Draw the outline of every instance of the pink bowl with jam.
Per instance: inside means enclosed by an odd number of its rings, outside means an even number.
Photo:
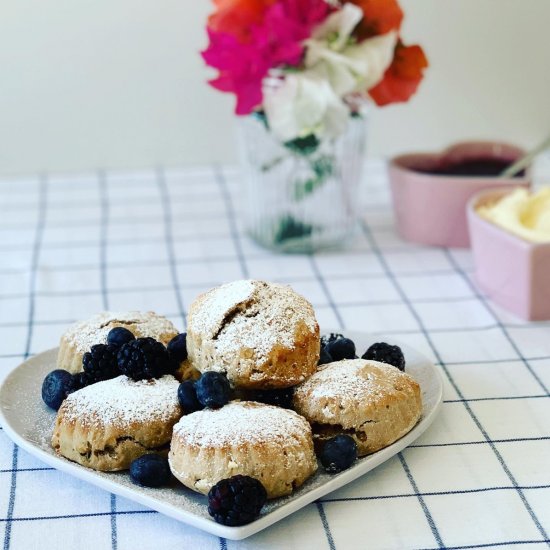
[[[525,240],[496,225],[480,216],[477,211],[480,206],[494,203],[508,193],[510,189],[504,189],[484,191],[477,194],[470,200],[468,207],[468,220],[476,269],[475,276],[476,285],[496,303],[524,320],[533,321],[550,320],[550,243],[536,243]]]
[[[406,240],[427,245],[450,247],[468,247],[470,243],[466,212],[468,201],[481,190],[507,187],[530,187],[530,175],[529,170],[513,178],[503,178],[498,175],[508,166],[525,154],[522,149],[509,144],[494,142],[464,142],[452,146],[438,154],[424,153],[399,155],[391,160],[389,166],[389,175],[398,233]]]

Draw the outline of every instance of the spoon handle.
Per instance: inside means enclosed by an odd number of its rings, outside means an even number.
[[[533,161],[534,157],[544,150],[550,147],[550,135],[540,143],[534,148],[521,157],[516,161],[505,169],[500,175],[500,177],[505,178],[510,178],[515,176],[519,172],[524,169]]]

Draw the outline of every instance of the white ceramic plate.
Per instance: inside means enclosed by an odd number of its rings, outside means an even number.
[[[206,497],[195,493],[174,481],[172,486],[162,489],[150,489],[133,485],[127,472],[113,473],[104,473],[91,470],[56,455],[49,445],[56,413],[46,407],[41,400],[41,385],[46,374],[55,368],[57,349],[46,351],[28,360],[17,367],[7,376],[0,388],[0,422],[8,435],[15,443],[47,464],[106,490],[137,502],[183,522],[218,536],[235,540],[243,539],[262,530],[315,500],[351,482],[390,458],[410,444],[424,432],[435,418],[442,401],[442,381],[434,365],[424,356],[406,345],[390,340],[384,340],[390,343],[397,343],[403,348],[407,363],[407,372],[418,381],[422,389],[423,405],[423,416],[414,429],[394,444],[376,453],[358,460],[353,467],[337,475],[327,475],[320,466],[318,472],[292,495],[271,501],[265,506],[260,517],[252,523],[241,527],[228,527],[215,523],[207,513]],[[346,335],[354,340],[360,353],[375,341],[381,341],[380,337],[375,338],[363,333],[356,333],[348,331]]]

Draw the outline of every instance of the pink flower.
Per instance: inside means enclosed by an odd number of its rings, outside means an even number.
[[[280,0],[266,8],[263,18],[260,22],[252,24],[250,30],[250,40],[240,41],[234,34],[208,29],[210,45],[202,54],[207,64],[219,70],[220,75],[209,83],[214,87],[225,92],[233,92],[237,97],[236,115],[247,115],[262,103],[262,82],[270,69],[285,66],[299,66],[302,60],[304,50],[303,41],[311,35],[313,27],[326,18],[332,9],[324,0]]]

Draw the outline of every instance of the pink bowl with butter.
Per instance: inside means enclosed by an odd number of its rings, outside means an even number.
[[[505,189],[484,191],[474,196],[468,204],[468,221],[473,253],[476,267],[476,283],[494,302],[523,319],[531,321],[550,320],[550,243],[533,243],[523,239],[484,219],[477,212],[478,207],[495,202],[511,190]]]
[[[504,168],[525,154],[522,149],[508,144],[495,142],[464,142],[452,146],[440,153],[429,153],[407,154],[395,157],[390,161],[389,170],[390,182],[398,232],[405,240],[428,245],[451,247],[468,247],[470,243],[466,213],[467,202],[480,190],[500,188],[504,186],[530,187],[530,174],[528,170],[522,177],[504,178],[492,175],[482,176],[448,173],[453,167],[468,166],[475,167],[475,162],[493,163],[495,169],[499,171],[499,164]]]

